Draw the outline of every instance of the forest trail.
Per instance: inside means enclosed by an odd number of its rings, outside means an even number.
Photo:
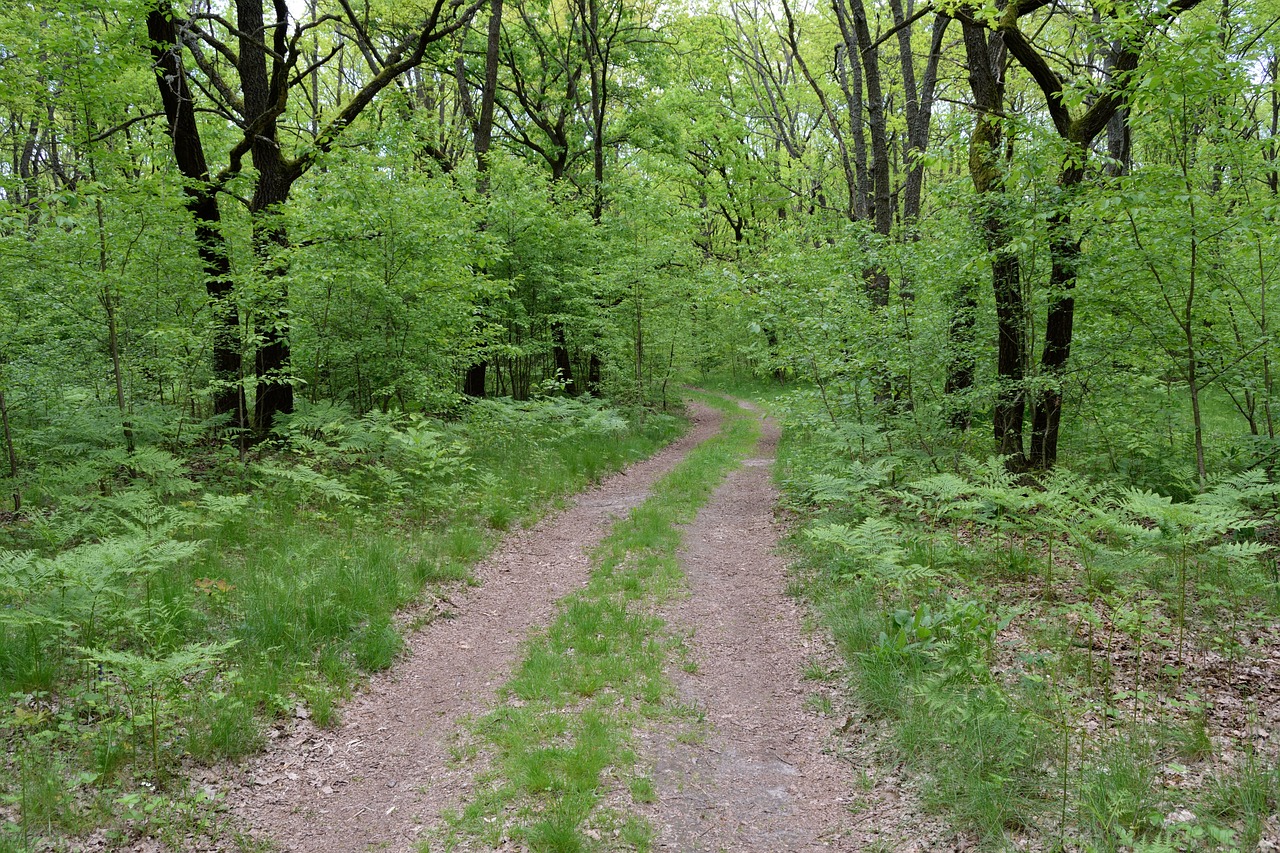
[[[776,549],[783,530],[773,517],[777,498],[770,473],[780,430],[774,421],[765,418],[755,454],[730,474],[686,531],[680,561],[688,580],[689,596],[665,607],[662,614],[673,630],[691,633],[691,658],[698,666],[694,673],[672,668],[680,701],[696,709],[706,729],[704,738],[683,738],[661,731],[648,737],[657,798],[648,815],[656,830],[656,849],[674,851],[793,851],[857,849],[849,842],[851,768],[826,749],[833,727],[831,721],[804,707],[808,692],[801,673],[812,652],[802,629],[800,605],[786,593],[786,562]]]
[[[679,557],[689,592],[659,608],[672,633],[688,636],[690,667],[671,666],[677,701],[696,714],[692,730],[687,718],[634,733],[640,760],[652,774],[657,798],[642,811],[655,830],[654,849],[675,852],[857,850],[883,835],[865,832],[865,819],[874,816],[901,841],[919,817],[876,794],[854,791],[852,767],[836,753],[834,722],[805,703],[819,688],[804,676],[807,663],[831,657],[819,640],[809,638],[802,625],[802,605],[786,593],[787,563],[777,549],[784,527],[774,518],[778,495],[770,475],[780,429],[762,415],[761,436],[753,454],[733,470],[686,529]],[[459,597],[455,618],[437,620],[411,636],[405,661],[374,679],[344,710],[338,728],[324,731],[303,718],[278,734],[227,795],[232,811],[251,835],[292,853],[384,850],[412,852],[438,827],[441,813],[468,798],[476,769],[451,760],[460,722],[494,707],[498,689],[511,675],[527,636],[550,621],[561,598],[582,586],[591,571],[590,554],[619,518],[644,501],[654,483],[720,427],[721,415],[709,407],[691,404],[694,427],[683,439],[579,497],[570,508],[510,537],[474,571],[482,586]]]
[[[451,762],[450,748],[460,720],[493,706],[497,688],[508,679],[529,632],[549,622],[557,601],[586,582],[591,567],[589,555],[611,528],[612,522],[645,500],[652,485],[718,429],[722,415],[710,408],[691,402],[692,429],[678,441],[578,497],[568,509],[544,519],[530,529],[509,533],[495,552],[473,570],[480,587],[459,597],[455,618],[439,619],[408,637],[405,660],[378,676],[342,710],[340,726],[324,731],[304,719],[277,735],[227,795],[228,804],[249,835],[273,842],[276,849],[298,853],[338,853],[370,850],[415,851],[420,835],[464,792],[470,773]]]

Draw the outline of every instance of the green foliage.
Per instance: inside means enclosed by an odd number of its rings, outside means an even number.
[[[808,582],[875,709],[907,711],[950,680],[965,686],[945,730],[957,740],[1008,743],[1008,769],[956,749],[988,772],[971,791],[943,795],[993,838],[1010,822],[1001,804],[1023,802],[1018,774],[1044,757],[1021,748],[1025,715],[993,634],[1022,605],[1076,620],[1041,633],[1057,645],[1032,651],[1082,683],[1050,679],[1059,709],[1097,702],[1105,728],[1122,715],[1106,636],[1131,657],[1246,656],[1239,631],[1280,604],[1275,550],[1277,181],[1275,0],[1177,9],[1167,27],[1127,0],[1080,11],[1071,4],[945,4],[935,53],[930,11],[900,24],[895,4],[864,4],[870,31],[901,36],[852,53],[839,21],[820,8],[600,6],[509,0],[501,32],[492,145],[481,151],[485,29],[483,11],[426,51],[423,65],[389,83],[341,49],[359,31],[385,55],[400,36],[396,15],[321,4],[304,37],[287,41],[287,86],[269,128],[244,111],[245,37],[214,15],[179,21],[183,75],[156,74],[146,4],[36,1],[0,9],[0,400],[0,689],[14,741],[47,736],[54,757],[22,777],[36,804],[22,835],[78,825],[82,797],[45,796],[88,766],[122,791],[138,771],[135,723],[188,719],[150,749],[154,773],[187,750],[202,760],[242,754],[257,742],[250,716],[293,712],[301,695],[319,721],[362,670],[389,666],[400,648],[392,613],[428,583],[458,582],[492,537],[675,433],[665,412],[679,382],[699,373],[787,388],[788,504],[814,517],[800,544],[816,565]],[[975,112],[962,18],[982,27],[1018,27],[1063,83],[1051,103],[1020,61],[1006,63],[998,105]],[[1022,447],[992,459],[993,410],[1017,400],[1023,445],[1061,393],[1060,471],[1021,476]],[[141,678],[144,666],[225,638],[238,641],[201,680],[207,691]],[[1123,104],[1123,119],[1078,146],[1050,110]],[[1147,694],[1179,689],[1181,674],[1139,673],[1124,690],[1132,725]],[[185,80],[199,137],[168,125],[160,91]],[[263,435],[248,420],[269,408],[256,392],[286,385],[299,405]],[[1154,828],[1129,846],[1208,843],[1222,827]],[[583,844],[567,814],[549,814],[529,845]],[[120,811],[152,828],[168,794],[129,794]],[[1017,305],[998,326],[995,269],[1011,263]],[[1001,116],[996,161],[982,165],[978,113]],[[120,713],[111,701],[165,683],[151,711]],[[850,66],[852,54],[880,65],[878,104]],[[1070,305],[1069,341],[1046,341],[1042,318]],[[1020,378],[998,371],[997,348],[1015,337]],[[595,674],[569,670],[573,696],[607,689]],[[1091,823],[1117,844],[1143,817]],[[1103,736],[1063,779],[1105,765]],[[174,157],[199,149],[210,183]],[[1104,817],[1142,798],[1091,800]],[[485,394],[520,402],[466,398],[482,365]],[[1132,67],[1105,55],[1124,46],[1137,49]],[[972,166],[1002,192],[975,192]],[[920,210],[906,208],[916,176],[923,182]],[[868,108],[892,105],[878,129]],[[1042,710],[1061,729],[1077,721]],[[922,85],[936,55],[936,87]]]
[[[868,716],[890,722],[896,749],[924,776],[923,799],[997,845],[1015,832],[1059,844],[1063,838],[1087,839],[1090,849],[1178,849],[1185,844],[1230,844],[1256,836],[1272,770],[1252,759],[1224,774],[1212,797],[1165,785],[1160,769],[1186,761],[1205,767],[1219,760],[1221,729],[1210,736],[1201,700],[1181,685],[1193,657],[1219,648],[1219,637],[1274,617],[1276,605],[1270,531],[1277,513],[1274,483],[1262,469],[1220,478],[1184,500],[1062,470],[1034,479],[1011,475],[998,458],[983,462],[961,455],[943,472],[919,471],[907,452],[883,457],[883,446],[849,464],[850,443],[822,417],[825,406],[811,394],[786,400],[789,416],[782,466],[789,499],[806,520],[796,540],[802,552],[803,593],[812,600],[851,666],[854,697]],[[1166,666],[1134,665],[1113,653],[1120,647],[1144,663],[1148,655]],[[1193,817],[1179,823],[1168,816],[1185,812]]]
[[[198,810],[175,773],[187,758],[206,764],[241,759],[262,747],[264,719],[306,711],[320,727],[336,724],[338,703],[364,673],[392,666],[404,643],[394,612],[420,596],[425,584],[458,583],[491,543],[491,517],[528,520],[552,500],[658,447],[679,429],[675,418],[654,414],[638,425],[599,401],[548,399],[513,405],[487,401],[456,422],[392,415],[356,415],[344,405],[306,406],[280,425],[278,446],[241,465],[234,455],[210,454],[193,466],[164,451],[140,447],[133,455],[90,452],[65,466],[94,466],[93,476],[49,476],[41,501],[3,530],[0,553],[0,729],[13,745],[0,790],[33,845],[94,825],[119,828],[135,812],[139,831],[162,833]],[[136,798],[128,809],[112,809],[112,798]]]

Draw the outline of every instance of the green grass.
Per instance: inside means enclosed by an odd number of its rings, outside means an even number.
[[[1151,467],[1090,476],[1059,470],[1035,484],[1010,477],[999,464],[962,455],[922,457],[898,436],[898,450],[889,447],[887,430],[863,446],[851,423],[832,423],[822,403],[801,394],[773,404],[786,419],[778,469],[789,502],[802,516],[792,592],[808,600],[847,661],[851,703],[917,777],[922,803],[980,838],[987,849],[1006,849],[1023,837],[1049,849],[1115,850],[1252,849],[1275,807],[1280,768],[1252,754],[1250,742],[1205,710],[1235,706],[1231,688],[1214,671],[1194,670],[1215,653],[1235,667],[1249,658],[1237,635],[1261,632],[1279,615],[1273,558],[1252,536],[1275,521],[1274,493],[1266,474],[1255,470],[1214,484],[1201,501],[1186,500],[1174,467],[1186,454],[1167,445],[1151,455]],[[1169,781],[1183,775],[1213,779],[1199,790]],[[1230,428],[1220,405],[1210,423],[1216,431]],[[1174,497],[1127,488],[1134,483]],[[1182,823],[1169,814],[1194,816]]]
[[[338,410],[300,414],[280,447],[245,466],[219,450],[192,468],[156,448],[137,455],[133,470],[97,467],[89,491],[77,491],[88,462],[49,468],[44,495],[32,495],[30,514],[0,533],[0,734],[12,747],[0,763],[0,801],[20,814],[20,836],[0,833],[0,844],[53,845],[98,826],[128,835],[119,798],[145,792],[146,821],[132,823],[153,835],[169,831],[194,798],[179,772],[185,759],[208,765],[242,759],[262,747],[264,722],[305,711],[319,727],[337,725],[339,703],[366,674],[393,666],[405,643],[394,613],[439,589],[468,582],[470,565],[487,553],[503,529],[525,524],[590,481],[650,454],[680,432],[677,419],[654,414],[635,424],[597,403],[553,400],[523,404],[483,403],[461,422],[397,421],[379,415],[360,419]],[[128,655],[107,664],[90,663],[88,649]],[[410,627],[421,627],[437,610],[424,607]],[[595,675],[583,670],[574,689],[586,689]]]
[[[804,379],[790,379],[783,381],[773,378],[762,378],[749,372],[738,373],[717,371],[698,375],[691,380],[698,386],[712,391],[769,405],[799,388],[808,388],[813,384]]]
[[[437,844],[445,850],[476,843],[495,846],[507,837],[538,851],[570,851],[595,848],[590,834],[618,822],[619,816],[601,813],[597,806],[611,780],[622,776],[633,803],[653,801],[653,781],[633,775],[629,732],[644,718],[666,713],[662,704],[672,690],[663,669],[680,657],[683,638],[671,633],[654,612],[654,605],[680,590],[683,578],[675,554],[682,541],[681,525],[690,521],[725,475],[749,452],[758,438],[758,420],[723,398],[703,397],[726,415],[721,432],[692,451],[681,464],[656,484],[648,500],[616,525],[598,549],[589,585],[563,600],[551,625],[527,645],[521,662],[502,692],[503,704],[477,721],[471,733],[474,751],[491,756],[492,769],[473,789],[484,792],[451,818],[451,829]],[[617,826],[620,836],[636,849],[647,849],[649,833],[642,823],[628,819]]]

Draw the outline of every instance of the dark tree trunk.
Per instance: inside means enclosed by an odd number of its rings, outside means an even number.
[[[483,399],[486,395],[487,361],[482,361],[466,369],[464,380],[464,395]]]
[[[166,0],[149,11],[147,21],[157,83],[165,111],[167,126],[177,167],[184,178],[185,205],[193,217],[198,251],[206,277],[206,289],[214,316],[214,329],[212,347],[214,382],[214,414],[228,417],[232,425],[241,429],[247,427],[247,410],[242,373],[239,313],[234,299],[229,254],[220,229],[220,213],[216,195],[210,184],[210,175],[193,107],[193,103],[181,57],[181,46],[170,9]]]
[[[1270,105],[1271,109],[1270,122],[1270,138],[1265,153],[1266,159],[1273,165],[1267,176],[1267,183],[1273,195],[1280,195],[1280,169],[1276,168],[1280,160],[1280,146],[1276,140],[1280,140],[1280,55],[1272,57],[1269,63],[1269,75],[1271,83]]]
[[[845,215],[851,220],[856,220],[855,205],[858,189],[856,173],[839,119],[828,98],[825,91],[811,71],[801,52],[799,34],[793,13],[787,0],[783,0],[782,7],[786,18],[787,26],[785,37],[797,64],[815,96],[818,100],[832,136],[836,143],[845,182],[848,202],[845,208]],[[847,75],[842,80],[842,86],[848,86]],[[838,50],[836,63],[840,62]],[[835,6],[839,10],[839,0]]]
[[[892,201],[887,124],[879,64],[879,53],[870,35],[864,0],[848,0],[854,30],[859,44],[863,48],[859,51],[866,90],[866,104],[871,145],[871,167],[873,198],[872,218],[875,232],[885,238],[891,235],[894,212]],[[887,269],[878,265],[867,272],[867,293],[872,304],[881,307],[888,306],[889,280]]]
[[[841,33],[842,43],[836,48],[835,67],[838,82],[845,98],[849,118],[853,165],[855,175],[856,191],[850,205],[854,220],[864,220],[870,218],[871,204],[871,181],[867,158],[866,136],[862,120],[864,102],[862,90],[862,76],[858,38],[843,0],[833,0],[832,4]]]
[[[478,115],[473,115],[470,95],[467,90],[465,70],[459,57],[459,96],[472,123],[474,150],[477,174],[477,195],[487,197],[490,191],[489,154],[491,145],[501,40],[501,23],[503,0],[491,0],[491,10],[487,28],[486,58],[484,83]],[[486,386],[487,360],[482,359],[467,368],[464,377],[464,395],[483,399],[487,392]],[[488,220],[482,220],[479,226],[481,231],[487,230]],[[483,302],[478,310],[484,311]]]
[[[602,389],[602,366],[601,361],[597,353],[593,352],[589,355],[588,366],[588,371],[586,387],[587,392],[594,396],[600,396]]]
[[[1010,238],[1002,154],[1004,147],[1003,116],[1007,55],[1000,37],[987,31],[983,25],[966,14],[961,17],[968,64],[970,86],[977,114],[970,142],[969,171],[977,197],[976,218],[990,257],[997,322],[997,394],[993,417],[993,431],[998,453],[1007,457],[1010,468],[1021,469],[1026,465],[1023,441],[1023,423],[1025,415],[1024,372],[1026,361],[1025,307],[1022,293],[1018,255],[1008,248]],[[948,379],[948,387],[956,393],[968,390],[973,380],[962,373]],[[969,331],[965,323],[952,323],[956,331]],[[957,352],[967,344],[960,339],[952,344]]]
[[[935,15],[930,45],[930,51],[922,79],[917,86],[911,40],[912,28],[905,18],[901,0],[889,0],[895,25],[898,29],[899,54],[906,102],[905,107],[907,129],[903,154],[907,172],[902,192],[902,220],[912,236],[921,208],[924,174],[923,156],[928,149],[932,110],[944,37],[951,18],[942,12]]]
[[[592,127],[592,159],[593,163],[592,218],[598,223],[602,217],[604,206],[604,175],[605,171],[604,154],[605,146],[604,133],[605,119],[608,100],[608,71],[609,55],[601,36],[598,0],[582,0],[584,53],[587,60],[589,73],[589,98]]]
[[[948,421],[954,429],[965,431],[971,426],[972,414],[970,405],[964,396],[974,385],[976,370],[975,345],[975,327],[978,308],[978,300],[975,284],[966,276],[954,295],[948,332],[948,350],[947,371],[944,389]]]
[[[489,195],[489,153],[491,146],[501,41],[501,21],[503,0],[490,0],[491,12],[487,26],[485,71],[479,109],[475,108],[467,76],[464,56],[460,52],[456,60],[456,75],[460,105],[471,128],[477,175],[477,194],[482,197]],[[487,223],[481,222],[481,230],[485,230]]]
[[[1115,177],[1127,175],[1132,167],[1131,142],[1131,130],[1129,122],[1129,112],[1127,108],[1120,108],[1107,125],[1107,139],[1108,155],[1111,161],[1108,165],[1108,173]]]
[[[22,506],[21,491],[18,480],[19,472],[19,465],[10,427],[9,414],[5,396],[4,389],[0,386],[0,424],[2,428],[10,476],[13,481],[12,499],[15,513],[21,511]]]
[[[1033,400],[1031,465],[1045,470],[1056,463],[1063,395],[1062,382],[1070,352],[1075,307],[1073,293],[1082,250],[1080,238],[1073,233],[1072,212],[1077,188],[1083,183],[1091,144],[1125,106],[1126,87],[1133,85],[1145,41],[1161,27],[1198,5],[1202,0],[1173,0],[1150,28],[1111,45],[1106,62],[1108,78],[1098,95],[1090,100],[1082,113],[1074,116],[1063,96],[1067,83],[1050,65],[1046,54],[1039,52],[1019,26],[1020,16],[1043,4],[1009,4],[1004,10],[996,29],[1009,51],[1029,73],[1043,93],[1047,110],[1059,137],[1070,146],[1059,176],[1058,206],[1047,222],[1051,265],[1049,303],[1044,347],[1040,365],[1043,390]]]
[[[294,403],[287,309],[288,296],[284,278],[287,270],[277,254],[288,248],[288,237],[282,225],[271,220],[275,213],[258,213],[260,218],[255,225],[255,248],[260,268],[268,284],[275,284],[277,289],[264,297],[259,329],[260,342],[256,352],[255,371],[257,386],[254,411],[255,430],[260,437],[265,437],[271,432],[278,415],[293,413]]]
[[[343,17],[373,74],[290,159],[277,120],[287,112],[292,88],[305,86],[308,77],[320,71],[319,65],[299,65],[304,55],[299,46],[308,28],[298,24],[290,35],[291,12],[288,0],[270,0],[271,22],[263,12],[268,0],[234,0],[235,26],[216,15],[199,15],[181,26],[191,29],[193,41],[215,45],[218,54],[230,57],[238,74],[239,90],[196,56],[201,72],[201,92],[215,103],[214,112],[231,118],[243,133],[230,149],[227,166],[211,184],[196,129],[192,99],[181,65],[178,34],[171,8],[160,4],[147,16],[160,85],[182,174],[195,186],[188,193],[189,204],[214,200],[213,189],[244,173],[244,157],[249,154],[256,175],[249,205],[255,250],[264,280],[279,286],[265,297],[255,324],[263,342],[255,362],[258,386],[255,426],[260,436],[269,432],[278,414],[293,411],[283,249],[289,243],[276,209],[288,200],[292,184],[325,154],[379,93],[422,64],[429,46],[466,25],[483,0],[469,6],[437,0],[431,8],[422,10],[421,27],[413,28],[382,57],[351,4],[341,3],[343,15],[326,15],[311,24]],[[210,226],[208,234],[216,234],[216,204],[202,208],[197,220]],[[229,34],[221,41],[199,28],[206,19]],[[222,243],[206,238],[204,247],[221,247]],[[230,279],[214,274],[213,281]]]
[[[265,24],[262,0],[236,0],[237,26],[240,31],[240,75],[246,122],[258,129],[249,148],[258,175],[250,203],[257,260],[265,280],[278,286],[265,296],[258,321],[260,340],[255,361],[257,389],[254,411],[255,430],[261,438],[269,434],[278,415],[294,411],[287,304],[286,266],[282,253],[290,245],[283,223],[277,219],[279,206],[287,201],[293,184],[300,174],[296,164],[285,161],[278,140],[277,118],[290,71],[285,65],[288,14],[286,9],[276,8],[277,21],[269,27]],[[272,55],[268,54],[267,37],[273,39]],[[284,6],[283,0],[275,0],[277,7]]]
[[[563,382],[566,393],[574,396],[578,393],[573,377],[572,365],[567,346],[564,328],[560,321],[552,322],[553,348],[553,359],[560,378]]]
[[[1035,396],[1033,408],[1030,464],[1035,468],[1048,469],[1056,463],[1060,421],[1063,401],[1062,379],[1070,354],[1073,331],[1076,268],[1081,255],[1081,241],[1072,232],[1071,209],[1072,198],[1084,179],[1083,151],[1077,160],[1065,165],[1059,177],[1060,207],[1048,221],[1051,260],[1049,302],[1044,343],[1040,364],[1042,390]]]

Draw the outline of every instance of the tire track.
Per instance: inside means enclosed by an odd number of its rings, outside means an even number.
[[[415,851],[420,837],[471,784],[472,769],[452,767],[450,745],[461,720],[493,707],[497,688],[509,678],[529,632],[551,620],[557,600],[586,582],[591,567],[589,555],[609,531],[614,520],[645,500],[653,484],[682,460],[691,449],[716,433],[722,416],[710,408],[691,403],[694,427],[679,441],[579,496],[567,510],[542,520],[531,529],[512,533],[474,572],[481,588],[458,598],[458,616],[437,621],[407,639],[407,658],[385,673],[374,676],[365,690],[342,709],[340,726],[322,731],[303,719],[275,738],[264,754],[254,759],[227,793],[227,801],[246,834],[286,851],[335,853],[369,850]]]

